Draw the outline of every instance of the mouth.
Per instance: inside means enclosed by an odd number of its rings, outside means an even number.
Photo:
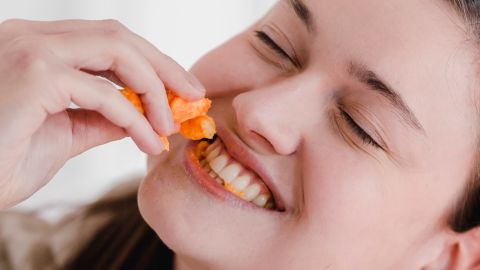
[[[237,145],[230,145],[230,150],[220,138],[217,134],[212,140],[202,140],[198,142],[193,142],[187,150],[187,163],[189,163],[187,167],[192,177],[196,179],[202,186],[215,195],[222,199],[231,201],[237,204],[270,210],[283,212],[284,210],[282,203],[269,187],[264,179],[250,167],[246,163],[258,163],[245,155],[244,149]],[[239,155],[239,151],[244,155]],[[227,138],[224,139],[231,140]]]

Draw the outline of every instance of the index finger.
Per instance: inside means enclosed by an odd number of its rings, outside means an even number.
[[[168,135],[174,132],[174,125],[170,108],[169,107],[165,88],[163,83],[156,73],[151,65],[137,49],[125,42],[122,42],[110,37],[101,35],[96,31],[82,31],[84,32],[67,33],[49,36],[48,39],[55,49],[54,53],[67,64],[82,69],[92,71],[104,71],[109,70],[114,72],[121,81],[135,89],[136,93],[140,95],[145,108],[145,114],[147,118],[156,132],[162,135]]]
[[[22,20],[22,24],[32,27],[36,30],[51,34],[59,34],[69,32],[87,30],[95,30],[100,31],[104,34],[113,35],[117,36],[119,40],[124,39],[134,45],[145,57],[150,63],[167,88],[174,91],[178,95],[185,99],[193,101],[202,98],[205,94],[205,88],[197,78],[168,56],[164,54],[151,43],[147,40],[132,31],[116,20],[69,20],[53,21],[37,22]]]

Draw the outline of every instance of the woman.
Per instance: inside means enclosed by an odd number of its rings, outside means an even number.
[[[192,152],[195,144],[177,136],[172,137],[172,151],[158,156],[162,149],[155,134],[168,135],[175,131],[165,99],[164,86],[174,89],[183,97],[193,100],[204,95],[203,88],[172,61],[117,23],[73,21],[47,23],[11,21],[1,25],[2,67],[0,119],[3,128],[1,168],[3,183],[2,204],[5,208],[24,198],[46,183],[68,158],[93,146],[130,135],[141,149],[149,154],[148,173],[138,191],[138,206],[148,228],[137,213],[134,193],[121,191],[71,217],[53,229],[55,233],[68,232],[70,245],[58,251],[58,245],[42,242],[43,253],[33,252],[37,258],[47,258],[68,269],[207,269],[476,269],[480,268],[479,195],[477,153],[478,131],[477,72],[479,1],[468,1],[293,0],[280,2],[259,22],[198,61],[191,71],[203,84],[214,105],[211,112],[218,125],[218,137],[199,162]],[[86,73],[101,75],[139,90],[147,109],[146,119],[137,114],[111,87]],[[88,110],[65,110],[71,101]],[[60,261],[54,257],[68,253]]]

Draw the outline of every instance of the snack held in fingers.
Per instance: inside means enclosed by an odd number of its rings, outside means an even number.
[[[205,138],[212,139],[216,132],[215,122],[212,118],[207,115],[201,115],[191,119],[190,119],[181,123],[180,134],[185,137],[194,140],[199,140]]]
[[[130,102],[141,114],[144,114],[144,111],[140,97],[132,90],[130,88],[126,88],[122,90],[121,91],[121,92]]]
[[[171,108],[173,115],[174,120],[178,123],[182,123],[186,121],[194,118],[201,115],[206,115],[207,111],[211,106],[211,100],[205,98],[195,101],[190,102],[183,99],[177,96],[169,99],[169,104]]]
[[[186,138],[194,140],[199,140],[205,138],[212,139],[216,132],[216,128],[214,120],[206,114],[211,106],[211,100],[205,98],[195,101],[189,101],[185,100],[180,97],[175,95],[172,91],[168,91],[168,100],[172,113],[175,122],[180,123],[180,134]],[[131,88],[126,87],[120,91],[135,107],[140,113],[144,114],[144,110],[139,96]],[[164,144],[167,151],[169,150],[169,143],[167,137],[161,136],[160,138]]]

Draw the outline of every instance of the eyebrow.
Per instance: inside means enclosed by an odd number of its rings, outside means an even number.
[[[401,118],[405,121],[407,125],[422,133],[425,133],[424,129],[418,120],[399,94],[395,91],[387,84],[380,79],[374,72],[368,69],[363,65],[351,62],[348,67],[348,73],[364,84],[365,84],[372,90],[380,93],[387,98],[390,102],[398,111]]]
[[[294,11],[297,16],[303,23],[309,32],[314,32],[314,23],[312,18],[311,13],[307,6],[306,6],[302,0],[287,0],[287,1]]]
[[[351,62],[348,67],[348,73],[367,86],[372,90],[380,93],[389,100],[391,104],[395,107],[406,124],[416,130],[424,134],[426,134],[423,127],[409,107],[398,93],[386,83],[375,73],[364,66],[356,63]],[[309,32],[311,33],[315,32],[315,30],[312,13],[302,0],[287,0],[287,1],[294,11],[297,16],[303,23]]]

